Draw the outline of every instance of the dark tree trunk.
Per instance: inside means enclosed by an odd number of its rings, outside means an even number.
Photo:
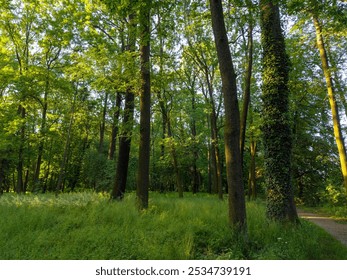
[[[267,214],[268,218],[279,221],[297,221],[298,218],[294,202],[294,197],[291,179],[291,157],[292,143],[291,128],[289,120],[289,92],[287,83],[289,72],[289,59],[286,53],[284,38],[281,27],[279,7],[269,0],[260,0],[263,56],[263,84],[262,88],[263,94],[263,133],[264,143],[265,177],[267,189]]]
[[[122,200],[124,196],[126,188],[129,162],[130,155],[131,141],[133,127],[134,111],[134,93],[132,87],[128,87],[126,91],[124,108],[123,125],[122,132],[119,138],[119,146],[118,155],[114,185],[111,194],[111,199],[116,200]],[[135,34],[136,24],[134,19],[135,15],[130,13],[129,20],[129,29],[128,33],[129,39],[129,43],[126,49],[131,52],[135,52],[135,47],[136,39]]]
[[[150,159],[150,141],[151,97],[150,74],[150,12],[151,0],[148,0],[143,3],[142,9],[140,9],[141,46],[140,49],[141,71],[140,109],[140,132],[139,155],[137,186],[137,205],[140,210],[148,208],[149,175]]]
[[[128,167],[130,155],[131,142],[133,122],[134,108],[134,93],[129,88],[126,93],[125,100],[124,112],[123,121],[123,128],[128,127],[127,131],[123,131],[119,138],[119,146],[115,178],[114,183],[113,189],[111,194],[111,198],[120,200],[123,199],[126,188],[127,179],[128,171]]]
[[[218,57],[219,65],[222,81],[222,90],[224,99],[225,119],[224,139],[225,143],[226,171],[227,175],[229,207],[229,220],[230,224],[235,226],[241,230],[246,230],[246,213],[244,192],[242,174],[242,165],[240,149],[240,116],[238,104],[237,94],[236,77],[230,52],[225,25],[222,5],[221,0],[210,0],[210,4],[212,20],[212,25]]]

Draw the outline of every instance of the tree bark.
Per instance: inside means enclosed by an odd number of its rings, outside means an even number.
[[[117,161],[116,172],[113,189],[111,195],[111,199],[115,199],[122,200],[126,189],[127,178],[128,172],[128,167],[130,154],[132,131],[133,124],[134,106],[134,94],[131,89],[128,89],[126,93],[125,100],[124,112],[123,121],[123,128],[124,130],[120,136],[119,143],[119,149]]]
[[[123,200],[126,188],[127,178],[130,153],[132,132],[133,127],[134,111],[134,97],[133,88],[129,86],[126,91],[125,100],[123,122],[122,128],[122,132],[119,139],[119,148],[114,185],[111,194],[111,199]],[[135,15],[130,13],[129,20],[129,29],[128,33],[129,39],[129,43],[127,47],[127,51],[134,52],[135,48],[136,41],[135,34],[136,24],[134,20]]]
[[[242,230],[246,230],[246,213],[244,192],[242,174],[242,165],[240,149],[240,116],[238,104],[237,94],[236,77],[229,47],[225,25],[222,5],[221,0],[210,0],[210,5],[212,20],[212,25],[218,57],[219,65],[222,81],[222,89],[224,101],[225,117],[224,139],[225,144],[226,169],[228,185],[229,213],[229,223]]]
[[[245,141],[246,130],[248,111],[250,102],[251,92],[251,80],[252,76],[253,58],[253,28],[251,20],[250,21],[248,31],[247,63],[246,69],[245,82],[244,96],[243,101],[243,107],[241,116],[241,120],[240,131],[241,129],[240,138],[240,144],[241,158],[243,162],[243,160]]]
[[[289,65],[289,59],[286,53],[284,37],[282,33],[280,18],[279,7],[269,0],[260,0],[261,16],[262,45],[263,49],[263,71],[262,75],[263,81],[262,89],[263,107],[263,127],[262,125],[264,143],[265,177],[267,189],[267,215],[269,219],[283,222],[287,221],[292,222],[297,222],[298,218],[294,202],[294,197],[291,179],[291,158],[292,142],[291,127],[289,119],[289,91],[288,87]]]
[[[347,163],[346,150],[344,142],[343,135],[341,129],[339,110],[337,102],[335,96],[333,81],[331,76],[331,72],[327,55],[324,43],[324,39],[322,33],[322,28],[320,23],[317,17],[313,15],[313,20],[316,32],[316,36],[317,46],[319,51],[322,64],[322,67],[326,82],[330,107],[332,116],[334,134],[338,150],[340,161],[341,170],[343,178],[344,186],[347,193]]]
[[[140,12],[141,43],[140,50],[141,74],[140,104],[140,132],[139,155],[138,167],[137,190],[137,203],[139,210],[148,208],[149,177],[150,157],[150,130],[151,108],[151,97],[150,74],[150,12],[151,0],[146,0],[141,7]]]

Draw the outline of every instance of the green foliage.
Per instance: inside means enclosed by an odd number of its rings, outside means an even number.
[[[339,206],[346,205],[347,196],[343,187],[342,186],[338,187],[334,186],[330,184],[326,187],[324,193],[323,191],[320,193],[321,197],[322,203],[327,203],[328,205],[335,206]]]
[[[128,189],[135,189],[139,133],[137,124],[139,77],[139,45],[138,10],[143,1],[78,0],[64,1],[43,0],[1,1],[0,14],[0,134],[0,188],[10,191],[16,187],[19,152],[23,148],[23,175],[28,190],[43,191],[54,191],[59,175],[64,173],[65,190],[82,189],[110,190],[118,157],[111,161],[107,160],[107,146],[113,126],[118,127],[117,148],[120,134],[124,132],[133,136],[128,181]],[[224,109],[221,103],[221,86],[207,2],[195,0],[152,1],[151,25],[152,140],[151,190],[174,191],[176,185],[170,146],[175,148],[182,182],[186,191],[192,190],[192,171],[196,166],[200,191],[209,191],[209,151],[211,144],[210,115],[214,104],[217,117],[218,138],[223,139],[223,121]],[[259,186],[264,189],[264,152],[259,133],[261,125],[265,128],[280,121],[290,124],[294,132],[293,155],[293,181],[299,201],[313,205],[335,200],[335,192],[325,190],[328,185],[339,186],[341,182],[326,105],[320,70],[306,3],[319,1],[296,1],[292,0],[282,11],[292,13],[289,22],[294,24],[293,29],[286,34],[286,43],[291,62],[290,89],[292,93],[289,104],[281,95],[277,99],[270,95],[263,101],[278,102],[279,110],[268,109],[264,113],[269,115],[267,124],[262,118],[260,92],[261,84],[260,73],[262,66],[259,36],[255,36],[254,73],[252,80],[252,107],[255,111],[253,123],[249,123],[247,135],[251,135],[258,141],[257,176]],[[342,105],[346,84],[344,71],[346,63],[346,45],[345,10],[337,1],[321,1],[316,10],[325,25],[324,31],[329,47],[335,81],[339,80],[341,96],[338,100]],[[230,1],[225,7],[228,34],[238,81],[238,92],[242,93],[247,31],[248,24],[253,23],[256,34],[258,30],[259,6],[251,1]],[[135,93],[135,122],[121,126],[124,104],[124,94],[130,87]],[[96,152],[100,136],[100,128],[106,92],[109,97],[106,103],[104,151],[102,155]],[[160,102],[163,102],[171,122],[172,136],[164,135]],[[269,85],[285,81],[271,77],[274,67],[269,67],[266,80]],[[287,59],[278,61],[273,57],[268,61],[287,71]],[[42,153],[38,186],[34,179],[39,153]],[[272,145],[278,147],[288,140],[271,138]],[[297,117],[280,114],[288,105]],[[115,97],[119,93],[122,97],[123,104],[116,108]],[[18,113],[19,104],[27,110],[24,119]],[[248,155],[245,156],[244,173],[246,178]],[[118,110],[121,116],[115,121],[113,112]],[[136,47],[131,50],[127,49],[132,40]],[[208,94],[209,81],[212,89],[212,98]],[[283,131],[281,126],[269,132]],[[223,141],[219,141],[220,151],[223,151]],[[269,50],[278,53],[280,46]],[[282,166],[274,162],[267,163],[273,166]],[[62,167],[66,153],[66,167]],[[222,165],[225,156],[221,153]],[[25,130],[21,138],[21,127]]]
[[[234,235],[227,222],[227,203],[219,201],[214,196],[200,195],[185,195],[185,200],[177,199],[174,194],[162,195],[151,193],[150,208],[139,213],[134,206],[135,202],[135,194],[126,195],[124,202],[109,203],[109,195],[85,192],[81,193],[62,194],[57,197],[51,194],[39,195],[22,195],[4,194],[0,199],[0,208],[2,217],[0,221],[0,259],[7,259],[347,259],[347,250],[335,240],[320,229],[303,220],[300,226],[290,227],[267,221],[265,217],[265,207],[259,201],[248,204],[248,219],[249,233],[248,240],[240,239],[239,235]]]

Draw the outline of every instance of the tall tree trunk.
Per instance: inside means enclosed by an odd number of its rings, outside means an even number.
[[[224,139],[225,143],[226,170],[228,183],[229,215],[229,223],[242,230],[246,230],[246,213],[244,192],[242,174],[242,165],[240,149],[240,116],[238,104],[237,94],[236,77],[229,47],[225,25],[222,5],[221,0],[210,0],[210,4],[212,20],[212,25],[218,57],[219,65],[222,81],[222,89],[224,101],[225,119]]]
[[[40,133],[40,139],[38,148],[38,152],[36,165],[34,177],[34,190],[36,190],[40,188],[40,174],[41,170],[42,158],[44,150],[44,146],[46,134],[47,111],[48,107],[48,103],[47,98],[48,100],[49,82],[49,68],[48,71],[46,79],[44,95],[42,105],[42,115]]]
[[[126,188],[128,169],[130,154],[132,131],[133,127],[134,111],[134,97],[133,88],[129,87],[126,91],[125,100],[123,122],[122,126],[123,126],[122,133],[119,138],[119,146],[117,164],[116,169],[116,173],[113,188],[111,194],[111,199],[115,200],[115,199],[119,200],[123,199]],[[135,47],[136,39],[135,34],[136,24],[134,19],[135,15],[130,13],[129,18],[129,29],[128,33],[129,39],[129,43],[126,49],[131,52],[135,52]]]
[[[252,76],[253,58],[253,31],[252,18],[249,23],[248,32],[247,55],[247,62],[245,80],[245,85],[243,101],[243,107],[241,117],[240,131],[241,129],[240,138],[240,142],[241,160],[243,161],[244,148],[245,142],[246,128],[248,112],[250,102],[251,92],[251,80]]]
[[[148,208],[149,177],[150,157],[150,141],[151,97],[150,72],[150,18],[151,0],[146,0],[141,7],[140,12],[141,43],[140,50],[141,72],[140,106],[140,132],[139,155],[137,185],[137,205],[140,210]]]
[[[327,54],[325,49],[324,40],[322,33],[322,28],[320,23],[317,17],[313,15],[313,19],[316,32],[317,47],[318,47],[322,63],[323,72],[325,77],[329,100],[333,122],[333,126],[334,134],[338,150],[340,161],[341,170],[346,191],[347,193],[347,163],[346,150],[343,137],[341,130],[340,118],[339,113],[338,105],[336,101],[333,82],[331,75]]]
[[[262,43],[263,51],[263,126],[265,170],[265,177],[267,188],[267,215],[269,219],[280,221],[286,221],[297,222],[298,218],[294,202],[294,196],[291,178],[291,159],[292,141],[291,128],[289,118],[289,92],[288,88],[289,64],[289,59],[286,53],[284,37],[282,33],[280,18],[279,7],[271,1],[267,0],[260,0],[261,16]]]

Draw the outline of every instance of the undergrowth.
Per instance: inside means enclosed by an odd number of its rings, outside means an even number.
[[[37,195],[24,195],[4,194],[0,199],[0,259],[152,259],[304,259],[347,259],[347,249],[321,229],[303,220],[300,225],[291,227],[270,222],[265,219],[264,205],[259,202],[247,203],[248,233],[247,237],[236,235],[228,225],[226,201],[219,201],[215,196],[185,194],[184,199],[178,199],[175,194],[160,194],[152,193],[148,209],[139,213],[135,208],[135,194],[127,194],[123,202],[110,202],[107,194],[78,193],[74,194],[62,194],[57,197],[51,194]]]

